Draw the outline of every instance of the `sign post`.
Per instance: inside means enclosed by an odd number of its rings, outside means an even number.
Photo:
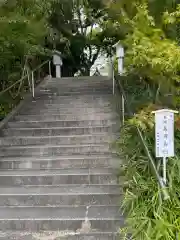
[[[164,184],[167,184],[167,158],[170,157],[174,157],[174,113],[178,113],[178,111],[176,111],[168,109],[162,109],[160,110],[155,111],[152,113],[155,113],[155,131],[156,151],[156,157],[158,158],[162,158],[163,160],[163,180]]]

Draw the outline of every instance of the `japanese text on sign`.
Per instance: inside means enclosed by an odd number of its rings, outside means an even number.
[[[174,113],[171,111],[166,110],[162,111],[159,111],[155,112],[155,126],[156,144],[156,157],[173,157],[174,155]]]

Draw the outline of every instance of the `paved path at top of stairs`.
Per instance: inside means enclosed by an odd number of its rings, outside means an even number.
[[[114,240],[119,238],[116,234],[119,228],[123,223],[123,217],[119,209],[122,191],[116,176],[116,170],[120,162],[113,153],[110,146],[118,131],[118,117],[112,105],[112,82],[106,78],[98,77],[85,78],[76,78],[52,79],[46,80],[40,88],[35,91],[36,99],[28,102],[7,125],[0,133],[0,214],[0,240],[14,239],[23,240],[59,240],[63,239],[76,240],[80,239],[95,240]]]

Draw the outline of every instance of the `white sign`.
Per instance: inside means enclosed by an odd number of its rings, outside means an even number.
[[[178,113],[175,111],[166,109],[162,109],[154,112],[155,114],[155,129],[156,149],[156,156],[157,158],[164,157],[162,158],[170,157],[174,157],[174,113]]]

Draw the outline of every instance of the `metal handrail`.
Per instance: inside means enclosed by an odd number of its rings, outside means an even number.
[[[32,93],[33,99],[35,95],[34,89],[35,91],[34,75],[34,73],[38,70],[43,66],[48,63],[49,63],[49,74],[51,78],[51,61],[49,60],[47,60],[45,61],[41,64],[39,65],[34,69],[29,72],[27,70],[27,74],[14,83],[12,85],[0,92],[0,96],[11,89],[19,83],[23,82],[27,77],[28,81],[28,84],[29,82],[30,84],[29,80],[30,74],[31,76],[31,86],[29,85],[30,90]]]
[[[159,174],[154,162],[153,158],[148,148],[147,142],[146,141],[143,136],[142,132],[138,126],[135,126],[135,127],[140,138],[144,148],[147,156],[150,161],[152,169],[160,187],[162,191],[163,197],[164,200],[168,200],[170,197],[165,185],[162,179]],[[124,105],[126,105],[127,111],[130,116],[134,116],[133,112],[132,112],[127,99],[124,89],[121,83],[116,77],[114,71],[114,65],[112,60],[112,71],[113,83],[117,82],[115,83],[118,85],[119,89],[120,92],[123,100],[122,105],[122,110],[124,107]],[[124,114],[125,114],[123,109],[123,125],[124,123]]]

